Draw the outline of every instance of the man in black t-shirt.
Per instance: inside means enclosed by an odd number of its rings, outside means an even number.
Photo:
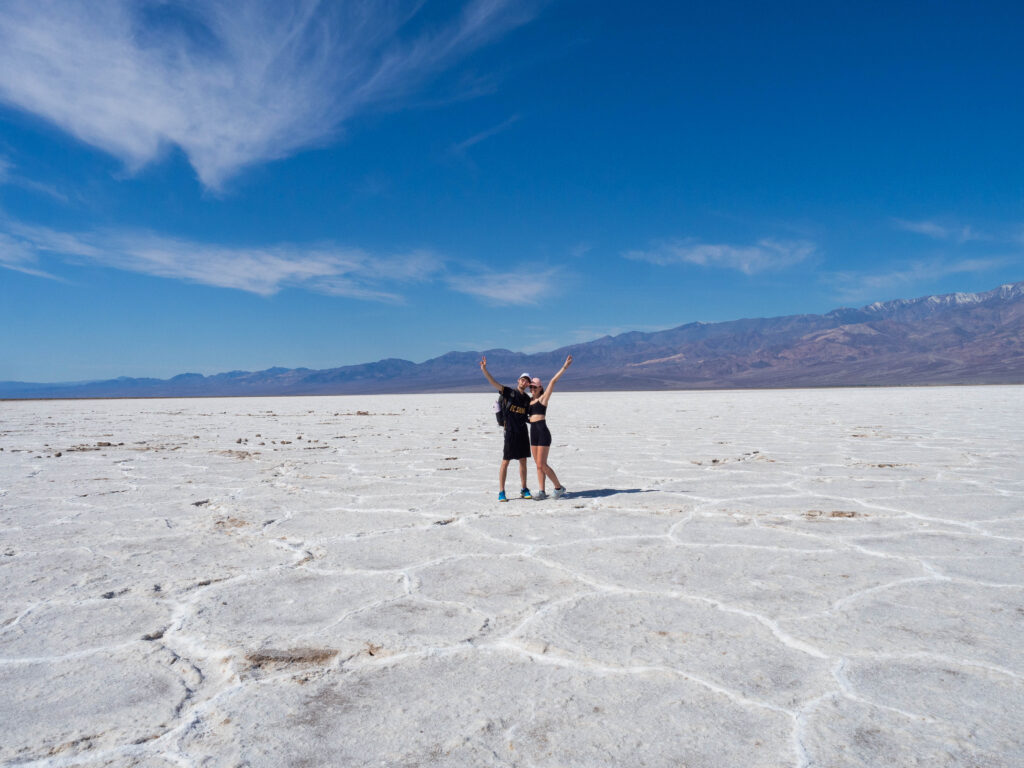
[[[487,369],[485,356],[480,361],[481,369],[487,379],[499,392],[505,401],[504,450],[499,472],[499,501],[507,501],[505,485],[509,461],[518,460],[520,465],[521,487],[521,498],[532,498],[527,485],[527,469],[526,460],[531,455],[529,440],[527,409],[530,403],[530,396],[525,391],[530,384],[531,378],[528,373],[523,373],[518,381],[518,387],[514,389],[502,385],[494,379]]]

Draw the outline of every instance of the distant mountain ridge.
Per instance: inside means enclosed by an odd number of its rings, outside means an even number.
[[[577,359],[561,388],[584,390],[632,390],[1024,383],[1024,281],[980,293],[960,293],[872,303],[859,309],[840,308],[823,315],[801,315],[689,324],[658,332],[629,332],[531,355],[501,349],[478,352],[451,352],[419,364],[397,358],[324,370],[274,368],[257,372],[235,371],[208,376],[188,372],[166,380],[124,377],[108,381],[44,384],[0,381],[0,398],[151,397],[353,394],[487,390],[477,364],[484,353],[496,378],[510,383],[524,369],[545,379],[553,375],[569,352]]]

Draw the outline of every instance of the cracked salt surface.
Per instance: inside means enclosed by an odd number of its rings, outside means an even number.
[[[552,462],[572,492],[564,500],[496,502],[494,485],[500,441],[486,393],[468,395],[0,403],[0,763],[46,767],[241,765],[768,766],[1018,766],[1024,764],[1024,672],[1019,639],[1024,633],[1023,387],[560,395],[552,413]]]

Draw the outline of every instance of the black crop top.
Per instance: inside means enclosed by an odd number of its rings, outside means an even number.
[[[533,415],[546,415],[546,410],[547,406],[538,401],[530,404],[527,413],[532,416]]]

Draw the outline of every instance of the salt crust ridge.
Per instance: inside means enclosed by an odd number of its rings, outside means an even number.
[[[28,766],[359,765],[477,765],[1012,766],[1024,763],[1024,664],[1018,650],[1024,624],[1024,484],[1019,475],[1024,389],[990,388],[560,395],[552,402],[553,462],[574,493],[561,501],[494,503],[495,432],[486,395],[1,404],[0,437],[0,762]]]

